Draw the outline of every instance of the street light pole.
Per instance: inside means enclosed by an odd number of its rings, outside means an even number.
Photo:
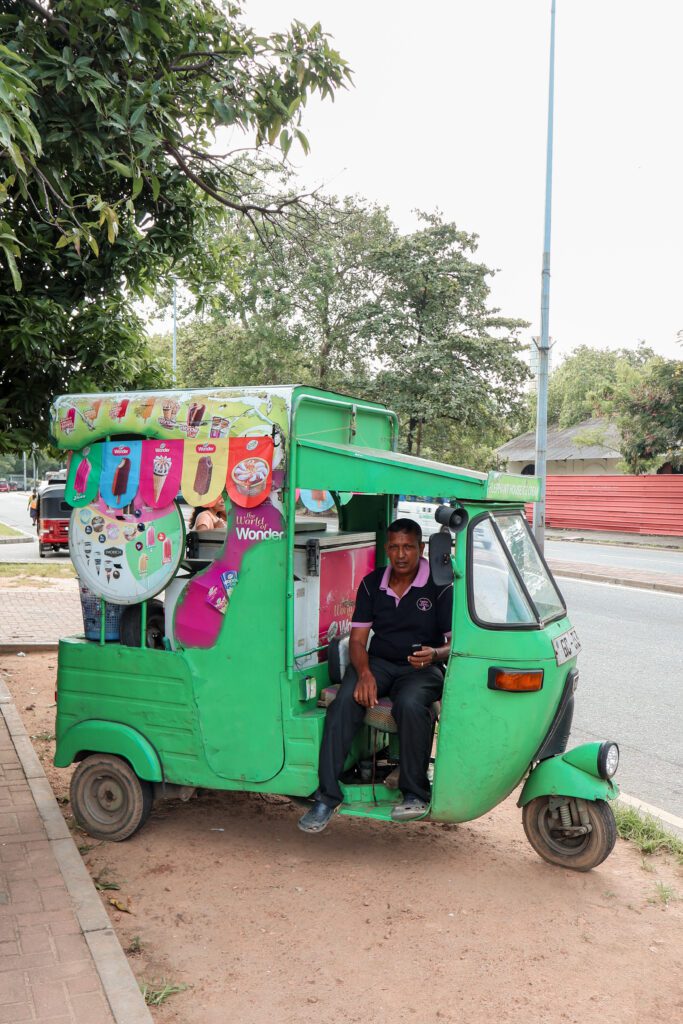
[[[172,345],[172,371],[173,383],[176,384],[176,367],[177,345],[177,306],[176,279],[173,278],[172,292],[173,308],[173,322]]]
[[[548,361],[550,347],[549,330],[550,259],[551,233],[552,181],[554,94],[555,20],[556,0],[552,0],[549,71],[549,89],[547,135],[545,212],[541,304],[541,330],[540,341],[536,343],[538,352],[537,407],[535,462],[535,475],[541,479],[541,495],[533,510],[533,530],[538,545],[543,552],[545,536],[546,485]]]

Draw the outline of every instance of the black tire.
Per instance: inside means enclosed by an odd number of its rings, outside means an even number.
[[[586,801],[585,806],[592,829],[588,834],[564,838],[553,834],[551,829],[559,823],[551,817],[548,797],[544,796],[533,800],[523,808],[523,823],[526,836],[534,850],[549,863],[579,871],[588,871],[602,863],[613,850],[617,836],[616,822],[611,807],[604,800]],[[576,822],[579,816],[571,815]]]
[[[165,623],[163,602],[156,600],[152,600],[147,603],[146,638],[145,647],[163,650],[164,646]],[[130,605],[123,610],[120,620],[120,643],[127,646],[141,647],[141,605]]]
[[[45,557],[45,553],[44,546],[39,541],[39,555],[40,559]]]
[[[151,811],[153,802],[153,785],[145,780],[140,780],[127,762],[115,755],[93,754],[84,759],[78,766],[71,780],[70,799],[75,819],[81,828],[94,838],[116,842],[122,841],[132,836],[146,821]]]

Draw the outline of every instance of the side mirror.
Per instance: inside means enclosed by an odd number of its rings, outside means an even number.
[[[441,525],[446,527],[452,532],[457,534],[463,530],[467,525],[469,517],[465,509],[461,507],[454,508],[447,505],[442,505],[437,508],[435,512],[435,520]]]
[[[436,586],[445,586],[453,583],[454,575],[451,560],[452,537],[449,530],[443,530],[431,535],[429,539],[429,561],[432,578]]]

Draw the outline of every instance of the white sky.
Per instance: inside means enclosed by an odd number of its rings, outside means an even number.
[[[416,227],[412,209],[439,209],[460,228],[480,235],[478,258],[499,271],[492,283],[492,300],[506,314],[531,321],[530,335],[539,333],[546,143],[550,0],[245,0],[244,19],[262,33],[285,28],[292,19],[321,23],[354,71],[354,88],[338,94],[334,103],[313,101],[306,108],[303,125],[313,149],[308,158],[293,155],[305,183],[325,182],[335,194],[358,194],[389,207],[394,221],[406,232]],[[634,347],[641,338],[667,357],[683,357],[675,336],[682,329],[683,157],[681,126],[683,3],[676,0],[557,0],[554,164],[550,315],[550,334],[557,343],[553,360],[580,344]]]

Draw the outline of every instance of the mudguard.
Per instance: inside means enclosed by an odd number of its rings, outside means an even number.
[[[88,720],[77,724],[68,729],[58,741],[53,764],[57,767],[67,767],[72,763],[78,754],[84,751],[117,755],[128,761],[139,778],[151,782],[161,782],[163,777],[160,762],[156,752],[147,739],[131,727],[119,723],[95,720]]]
[[[598,799],[609,800],[615,799],[619,793],[619,788],[613,781],[603,779],[598,775],[597,764],[597,751],[601,744],[591,743],[582,745],[564,753],[540,762],[531,772],[527,779],[516,805],[522,807],[538,796],[565,796],[593,801]]]

